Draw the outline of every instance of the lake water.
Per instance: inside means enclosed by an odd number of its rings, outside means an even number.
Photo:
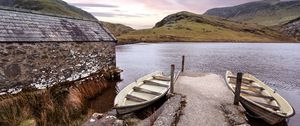
[[[247,72],[252,74],[276,90],[292,104],[296,111],[296,115],[290,119],[289,124],[291,126],[300,126],[300,99],[300,44],[296,44],[252,43],[167,43],[149,44],[142,43],[138,44],[122,45],[116,47],[117,61],[117,66],[124,70],[122,74],[123,81],[118,85],[119,90],[123,88],[128,84],[134,81],[140,77],[156,70],[162,70],[168,74],[170,69],[170,64],[175,64],[178,71],[180,68],[182,54],[186,56],[186,69],[191,71],[217,73],[215,74],[224,75],[226,70],[231,70],[234,72]]]

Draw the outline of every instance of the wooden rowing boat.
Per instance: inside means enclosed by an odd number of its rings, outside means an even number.
[[[138,79],[137,81],[130,84],[118,93],[118,94],[115,98],[114,103],[114,107],[116,110],[118,114],[124,114],[132,112],[146,107],[150,105],[164,96],[165,96],[168,91],[170,87],[170,77],[168,77],[164,76],[162,72],[155,72]]]
[[[274,90],[272,89],[261,81],[249,74],[244,74],[243,77],[241,87],[241,95],[240,93],[241,98],[240,101],[245,108],[251,111],[255,114],[260,118],[264,120],[270,124],[273,125],[282,121],[294,115],[296,113],[295,112],[292,106],[282,97]],[[226,73],[226,80],[227,84],[234,93],[235,89],[236,81],[236,77],[232,72],[228,71]]]

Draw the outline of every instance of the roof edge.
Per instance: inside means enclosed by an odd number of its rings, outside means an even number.
[[[101,21],[97,21],[96,24],[97,22],[100,26],[100,27],[104,28],[102,29],[106,31],[104,32],[107,32],[109,36],[113,39],[115,40],[113,41],[117,43],[119,41],[117,39],[112,33],[109,29],[107,29]]]

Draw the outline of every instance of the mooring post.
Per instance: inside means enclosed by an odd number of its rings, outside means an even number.
[[[236,83],[235,92],[234,101],[234,105],[238,105],[238,104],[240,100],[240,96],[241,86],[243,73],[237,73]]]
[[[171,66],[170,79],[170,93],[173,94],[174,92],[174,76],[175,66],[173,63]]]
[[[182,59],[182,64],[181,68],[182,66],[181,72],[184,72],[184,69],[185,65],[184,67],[185,63],[185,56],[183,54]]]

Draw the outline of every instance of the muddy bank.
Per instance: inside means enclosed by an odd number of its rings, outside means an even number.
[[[116,82],[111,82],[106,89],[97,96],[94,98],[89,100],[89,109],[94,112],[100,113],[104,113],[110,111],[114,105],[114,99],[117,94],[118,93],[116,88],[117,88]]]
[[[6,95],[0,96],[0,110],[1,114],[0,119],[0,125],[6,126],[7,125],[17,125],[29,122],[36,125],[79,125],[88,117],[93,113],[93,110],[89,109],[89,100],[94,98],[104,92],[111,85],[115,85],[116,81],[111,81],[112,78],[105,73],[100,73],[94,74],[86,78],[75,81],[58,84],[50,88],[42,90],[32,89],[27,89],[18,94],[12,95]]]

